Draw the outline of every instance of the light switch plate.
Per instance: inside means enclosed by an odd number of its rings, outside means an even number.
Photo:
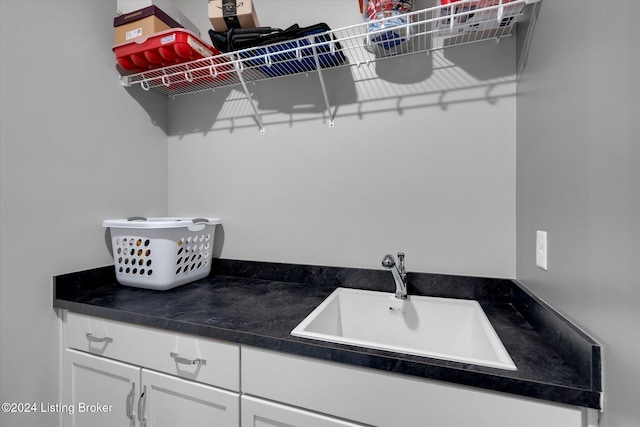
[[[536,234],[536,266],[546,271],[548,268],[547,258],[548,254],[548,249],[547,245],[548,241],[547,236],[547,232],[538,230]]]

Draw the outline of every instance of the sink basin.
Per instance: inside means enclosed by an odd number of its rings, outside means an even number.
[[[365,347],[510,370],[517,369],[478,302],[470,300],[417,296],[409,296],[407,300],[395,299],[396,294],[354,289],[338,288],[329,296],[292,331],[290,335],[318,340]]]

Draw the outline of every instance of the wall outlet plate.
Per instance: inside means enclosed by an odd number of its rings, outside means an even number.
[[[536,266],[544,270],[548,270],[547,256],[548,256],[547,249],[547,232],[538,230],[536,234]]]

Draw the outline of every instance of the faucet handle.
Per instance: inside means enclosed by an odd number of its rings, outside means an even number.
[[[405,256],[404,252],[398,252],[397,254],[399,267],[400,271],[404,271],[404,260]]]

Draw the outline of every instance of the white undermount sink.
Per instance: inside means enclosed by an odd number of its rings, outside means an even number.
[[[470,300],[417,296],[410,295],[407,300],[399,300],[391,293],[342,288],[338,288],[329,296],[292,331],[290,335],[318,340],[352,345],[504,369],[513,370],[517,369],[478,302]]]

